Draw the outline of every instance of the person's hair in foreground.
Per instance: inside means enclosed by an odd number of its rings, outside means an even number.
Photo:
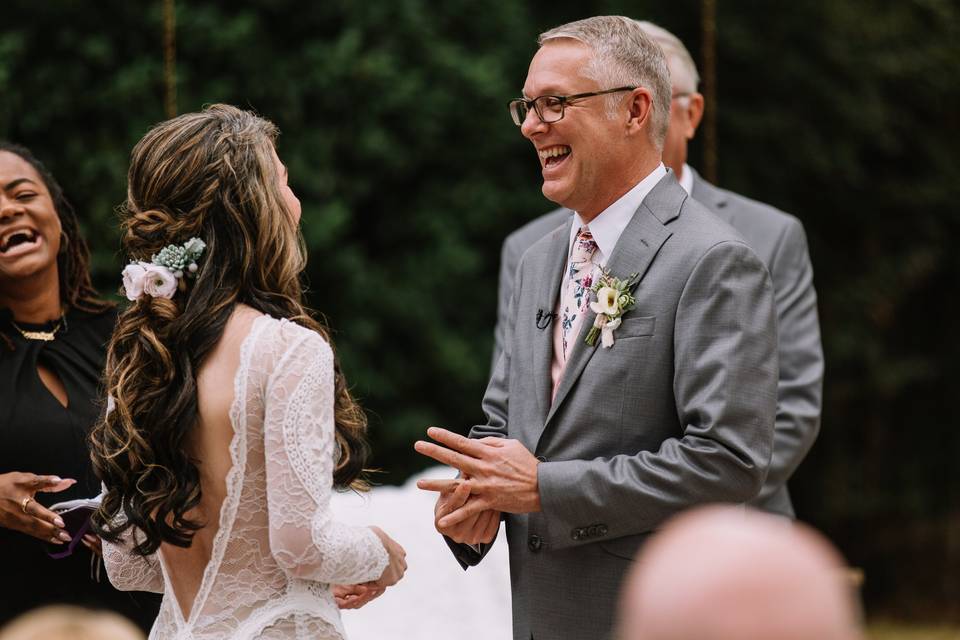
[[[80,607],[61,605],[55,605],[34,610],[22,615],[0,630],[0,640],[144,640],[144,634],[126,618],[112,612],[91,610]]]
[[[307,258],[297,222],[282,196],[273,154],[278,128],[267,120],[231,106],[219,104],[160,123],[133,148],[128,176],[128,199],[122,211],[123,253],[131,260],[148,261],[167,246],[199,237],[207,245],[194,280],[180,279],[178,292],[171,299],[142,295],[121,314],[108,350],[106,389],[115,406],[94,429],[90,438],[95,469],[108,488],[94,522],[99,534],[111,541],[133,525],[144,533],[134,548],[140,554],[152,554],[162,542],[189,547],[193,533],[203,525],[185,515],[200,502],[199,470],[184,448],[198,415],[197,372],[217,344],[236,305],[241,303],[276,318],[286,318],[319,333],[330,343],[328,331],[304,308],[300,276]],[[349,393],[338,365],[335,374],[335,423],[339,457],[334,472],[335,486],[365,488],[361,476],[367,453],[365,416]],[[111,518],[122,511],[123,517],[111,522]]]
[[[840,555],[824,537],[807,526],[767,514],[738,508],[713,506],[694,510],[674,518],[646,545],[626,582],[620,605],[617,640],[861,640],[859,608]]]

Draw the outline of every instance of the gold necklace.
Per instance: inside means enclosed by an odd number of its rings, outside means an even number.
[[[11,318],[10,322],[13,327],[22,335],[24,339],[42,341],[53,341],[55,338],[63,323],[63,315],[51,331],[27,331],[18,326]]]

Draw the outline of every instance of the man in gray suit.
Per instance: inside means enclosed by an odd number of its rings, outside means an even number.
[[[468,438],[434,427],[427,434],[441,444],[418,441],[416,450],[461,471],[460,479],[419,481],[419,487],[439,492],[435,523],[464,567],[479,563],[505,517],[511,567],[514,639],[579,640],[609,635],[621,581],[643,540],[670,516],[693,505],[711,502],[743,502],[757,494],[765,477],[773,438],[777,372],[776,323],[772,284],[762,262],[734,230],[688,196],[660,160],[671,101],[669,75],[662,52],[631,19],[611,15],[579,21],[545,32],[531,62],[521,98],[511,102],[511,114],[540,157],[544,195],[578,213],[531,247],[520,260],[504,335],[504,350],[482,401],[487,423],[473,427]],[[593,287],[614,278],[630,281],[630,292],[612,296]],[[593,326],[602,326],[602,339],[587,343]]]
[[[779,370],[778,401],[773,452],[768,476],[759,494],[750,503],[753,507],[792,518],[795,514],[786,483],[809,451],[819,431],[824,367],[811,262],[802,225],[796,218],[767,205],[716,187],[702,178],[686,163],[688,142],[694,136],[704,110],[704,98],[697,90],[699,76],[692,58],[680,40],[663,28],[648,22],[640,22],[641,28],[664,50],[672,80],[671,115],[663,151],[663,162],[674,171],[685,190],[740,233],[768,268],[774,284],[779,334]],[[568,209],[561,208],[537,218],[514,232],[503,243],[500,274],[497,327],[495,333],[494,365],[501,351],[515,272],[521,255],[537,241],[562,224],[567,224],[574,213]]]

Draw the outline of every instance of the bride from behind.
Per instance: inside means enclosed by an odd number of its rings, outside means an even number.
[[[363,489],[366,419],[348,391],[326,331],[303,306],[300,279],[306,259],[299,231],[300,203],[287,184],[286,170],[275,152],[276,127],[268,121],[232,106],[215,105],[156,125],[133,149],[128,176],[128,199],[122,215],[123,249],[131,261],[124,271],[124,291],[132,303],[121,316],[109,346],[106,382],[110,400],[106,416],[91,435],[94,464],[106,488],[102,504],[94,518],[111,582],[119,589],[162,592],[165,596],[150,638],[344,638],[338,607],[361,606],[401,578],[406,568],[403,549],[377,527],[349,526],[332,520],[330,494],[337,488]]]

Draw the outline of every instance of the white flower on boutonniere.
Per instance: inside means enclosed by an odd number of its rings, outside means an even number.
[[[621,279],[611,276],[609,272],[605,270],[591,289],[596,293],[596,301],[590,303],[590,308],[597,314],[593,325],[585,340],[588,345],[594,346],[598,335],[601,336],[601,343],[604,348],[611,348],[614,343],[614,332],[622,323],[621,316],[635,306],[635,300],[630,291],[632,287],[637,281],[639,274],[633,273],[626,279]]]

